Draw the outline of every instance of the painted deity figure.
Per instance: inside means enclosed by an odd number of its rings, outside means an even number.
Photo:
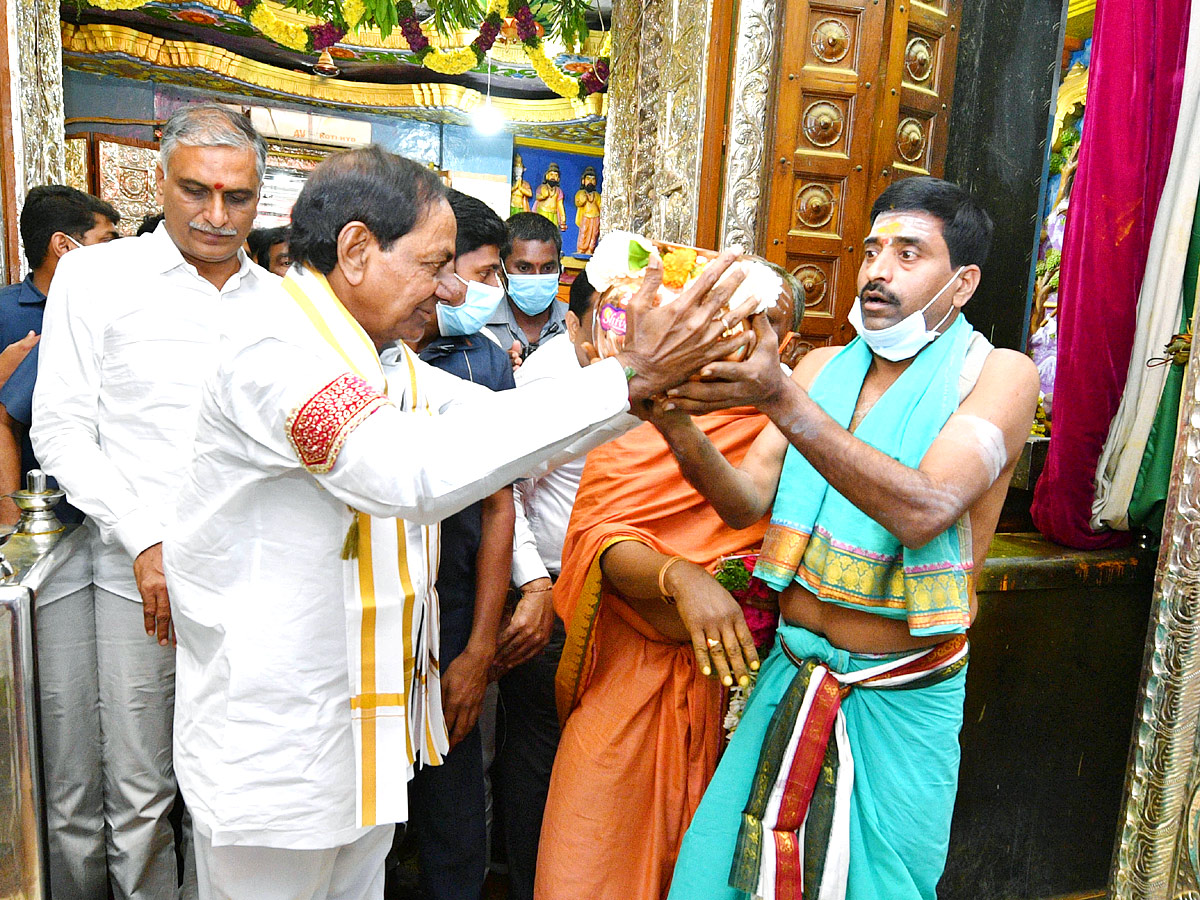
[[[598,238],[600,221],[601,195],[597,188],[597,174],[594,167],[588,165],[581,176],[580,187],[574,197],[574,204],[577,210],[575,220],[578,229],[577,254],[586,255],[594,252]]]
[[[528,181],[524,180],[523,176],[525,169],[520,154],[514,154],[512,186],[510,198],[510,215],[530,211],[529,203],[533,193],[532,189]]]
[[[560,187],[560,171],[557,163],[550,163],[546,171],[542,182],[538,187],[533,211],[543,216],[557,225],[560,231],[565,231],[567,227],[563,192]]]

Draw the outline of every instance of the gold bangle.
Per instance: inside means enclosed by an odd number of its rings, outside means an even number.
[[[671,605],[675,605],[675,598],[671,592],[667,589],[665,582],[665,578],[670,567],[674,564],[681,561],[687,561],[683,556],[672,556],[661,567],[658,574],[658,585],[661,597],[666,604]]]

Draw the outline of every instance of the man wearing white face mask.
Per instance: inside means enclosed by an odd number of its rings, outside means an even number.
[[[778,369],[772,332],[757,322],[758,348],[744,363],[713,363],[701,374],[709,380],[671,390],[654,417],[688,477],[732,527],[743,527],[773,512],[755,574],[778,592],[781,618],[775,649],[764,663],[745,712],[684,840],[669,898],[675,900],[778,896],[786,887],[819,898],[933,900],[945,860],[956,788],[969,627],[977,610],[973,573],[983,564],[1036,403],[1039,379],[1030,359],[1014,351],[993,349],[960,314],[977,287],[991,238],[991,218],[958,186],[926,176],[895,183],[874,203],[851,321],[860,337],[846,347],[813,349],[787,379]],[[772,421],[736,469],[713,449],[687,415],[740,404],[757,405]],[[710,654],[723,652],[719,635],[710,636]]]
[[[565,319],[566,304],[556,300],[561,270],[561,233],[550,221],[536,213],[519,213],[506,220],[509,240],[501,250],[507,299],[488,322],[488,328],[501,342],[505,349],[512,348],[517,357],[517,364],[552,336],[566,331]]]
[[[101,738],[95,646],[95,616],[90,555],[85,551],[73,554],[67,566],[38,594],[36,614],[41,747],[46,799],[50,884],[55,897],[64,900],[102,896],[106,889],[103,780],[100,764]],[[0,345],[26,344],[41,332],[46,299],[61,259],[80,248],[118,239],[119,213],[108,203],[64,185],[48,185],[31,188],[21,213],[20,230],[31,273],[24,281],[0,291]],[[35,345],[0,389],[0,489],[5,496],[20,488],[25,471],[38,467],[28,436],[39,351]],[[12,526],[20,515],[11,498],[3,497],[0,521]],[[62,503],[55,512],[65,522],[82,522],[81,513]]]
[[[442,700],[451,747],[440,766],[419,768],[410,783],[410,816],[417,829],[422,891],[431,900],[473,900],[481,895],[486,867],[485,800],[483,752],[478,721],[496,649],[500,620],[510,581],[515,513],[512,488],[507,486],[441,522],[442,551],[436,586],[440,601]],[[499,280],[500,250],[508,238],[503,221],[482,201],[452,189],[447,196],[457,224],[454,275],[465,291],[456,302],[439,301],[418,348],[422,361],[497,392],[515,387],[510,357],[484,326],[505,297]]]

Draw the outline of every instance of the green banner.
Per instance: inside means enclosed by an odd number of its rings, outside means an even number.
[[[1128,514],[1131,526],[1143,526],[1157,532],[1161,532],[1175,446],[1182,386],[1185,366],[1171,363],[1153,425],[1150,432],[1130,503]],[[1181,333],[1188,329],[1192,320],[1197,290],[1197,276],[1200,265],[1200,203],[1194,217],[1184,274],[1182,291],[1183,307],[1180,326]]]

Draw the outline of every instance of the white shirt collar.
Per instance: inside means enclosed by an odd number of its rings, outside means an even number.
[[[155,271],[163,274],[181,266],[197,277],[201,277],[195,267],[185,259],[167,230],[165,222],[161,222],[154,231],[142,237],[149,243],[150,256]],[[222,290],[231,290],[237,287],[240,282],[253,268],[252,262],[240,246],[237,252],[239,267],[226,283]]]

